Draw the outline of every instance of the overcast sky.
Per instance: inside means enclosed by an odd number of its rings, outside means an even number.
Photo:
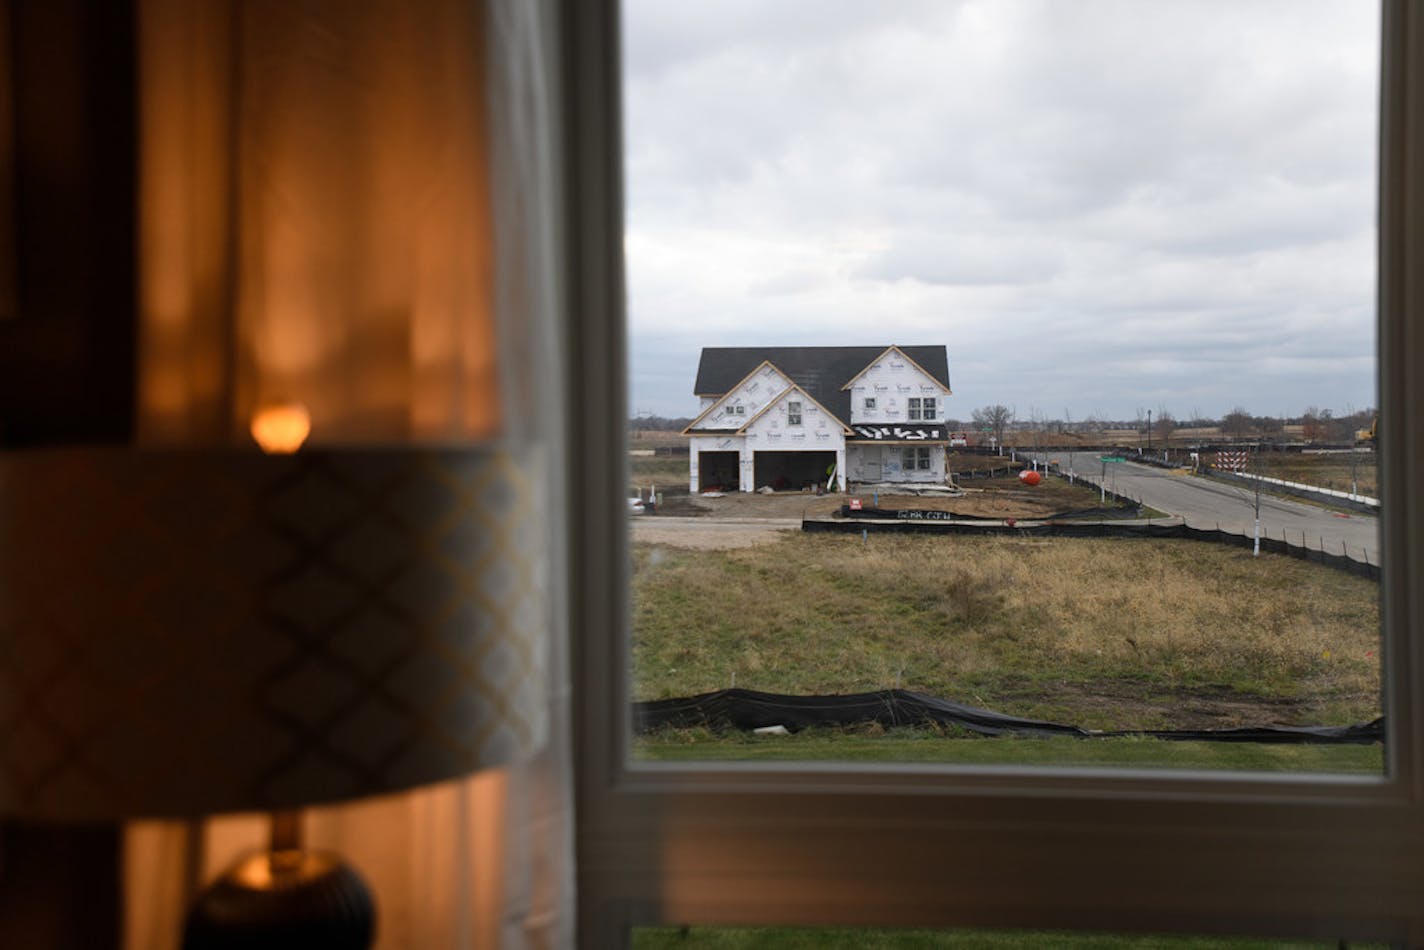
[[[1026,416],[1134,418],[1140,408],[1217,417],[1239,404],[1258,414],[1297,415],[1310,405],[1342,411],[1373,406],[1378,10],[1373,0],[949,0],[867,3],[860,0],[626,0],[624,50],[628,277],[632,374],[629,409],[673,416],[696,414],[692,386],[702,346],[945,344],[952,374],[948,415],[967,420],[974,407],[1002,402]]]

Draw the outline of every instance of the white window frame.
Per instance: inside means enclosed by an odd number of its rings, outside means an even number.
[[[1389,740],[1386,777],[1306,776],[1041,768],[826,764],[629,763],[630,714],[626,693],[629,566],[622,500],[626,407],[617,3],[568,0],[559,6],[562,80],[569,259],[564,353],[569,362],[570,457],[580,459],[570,541],[580,947],[622,947],[629,925],[649,923],[1050,927],[1143,932],[1168,931],[1388,939],[1424,945],[1424,659],[1424,584],[1417,584],[1424,552],[1424,507],[1405,491],[1413,464],[1424,460],[1424,372],[1424,299],[1424,14],[1408,0],[1384,1],[1380,234],[1380,403],[1388,424],[1380,447],[1385,575],[1381,588]]]
[[[908,471],[929,471],[931,467],[929,445],[910,445],[904,447],[904,468]]]
[[[872,411],[876,409],[876,397],[871,396],[869,397],[864,397],[864,403],[863,408],[868,411]]]
[[[908,421],[920,421],[922,417],[921,401],[921,397],[908,397],[907,402],[907,417]]]
[[[787,405],[787,426],[798,426],[802,425],[802,403],[798,400],[788,400]]]

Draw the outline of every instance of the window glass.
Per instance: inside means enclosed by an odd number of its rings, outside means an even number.
[[[632,518],[634,752],[643,758],[1037,763],[1376,773],[1381,771],[1375,257],[1379,18],[1375,3],[1027,2],[824,6],[815,2],[700,7],[633,0],[625,6],[626,204],[631,397],[641,454],[631,459],[633,485],[657,484],[664,503]],[[739,400],[725,429],[706,424],[696,395]],[[790,391],[813,398],[804,432],[801,400],[763,415]]]

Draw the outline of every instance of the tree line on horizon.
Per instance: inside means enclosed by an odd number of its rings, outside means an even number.
[[[1014,407],[994,404],[973,410],[971,427],[982,433],[991,433],[1002,442],[1004,432],[1057,432],[1090,433],[1108,430],[1134,430],[1165,441],[1180,429],[1215,430],[1224,437],[1279,439],[1286,434],[1287,427],[1298,428],[1300,438],[1310,442],[1346,443],[1355,441],[1357,433],[1370,430],[1378,413],[1372,406],[1337,414],[1329,408],[1309,407],[1298,416],[1255,415],[1239,405],[1219,418],[1205,416],[1195,409],[1188,418],[1179,418],[1165,406],[1151,411],[1140,407],[1132,420],[1105,419],[1091,414],[1076,422],[1066,410],[1062,419],[1050,418],[1040,410],[1031,410],[1027,417],[1020,417]],[[959,420],[946,420],[951,429],[960,425]]]
[[[1179,429],[1217,429],[1222,436],[1234,438],[1281,438],[1287,427],[1300,427],[1300,437],[1309,442],[1345,443],[1354,441],[1357,433],[1369,429],[1376,419],[1374,408],[1354,409],[1338,414],[1329,408],[1309,407],[1298,416],[1255,415],[1239,405],[1219,418],[1204,416],[1198,409],[1181,419],[1165,406],[1150,410],[1138,408],[1133,419],[1108,419],[1092,414],[1076,420],[1066,409],[1061,418],[1050,418],[1036,407],[1021,417],[1015,407],[997,403],[973,409],[970,420],[948,418],[945,424],[950,431],[969,431],[992,435],[1001,443],[1006,432],[1033,432],[1085,433],[1130,429],[1146,434],[1149,430],[1154,438],[1166,439]],[[667,417],[655,414],[641,413],[628,420],[629,432],[679,432],[693,421],[693,416]]]

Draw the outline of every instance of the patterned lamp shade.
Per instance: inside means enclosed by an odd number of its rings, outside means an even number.
[[[23,451],[0,454],[0,813],[34,818],[80,820],[282,808],[393,791],[520,759],[540,747],[546,734],[543,643],[546,599],[531,459],[513,450],[486,445],[475,449],[430,448],[319,450],[281,457],[240,450],[206,451],[88,448]]]

